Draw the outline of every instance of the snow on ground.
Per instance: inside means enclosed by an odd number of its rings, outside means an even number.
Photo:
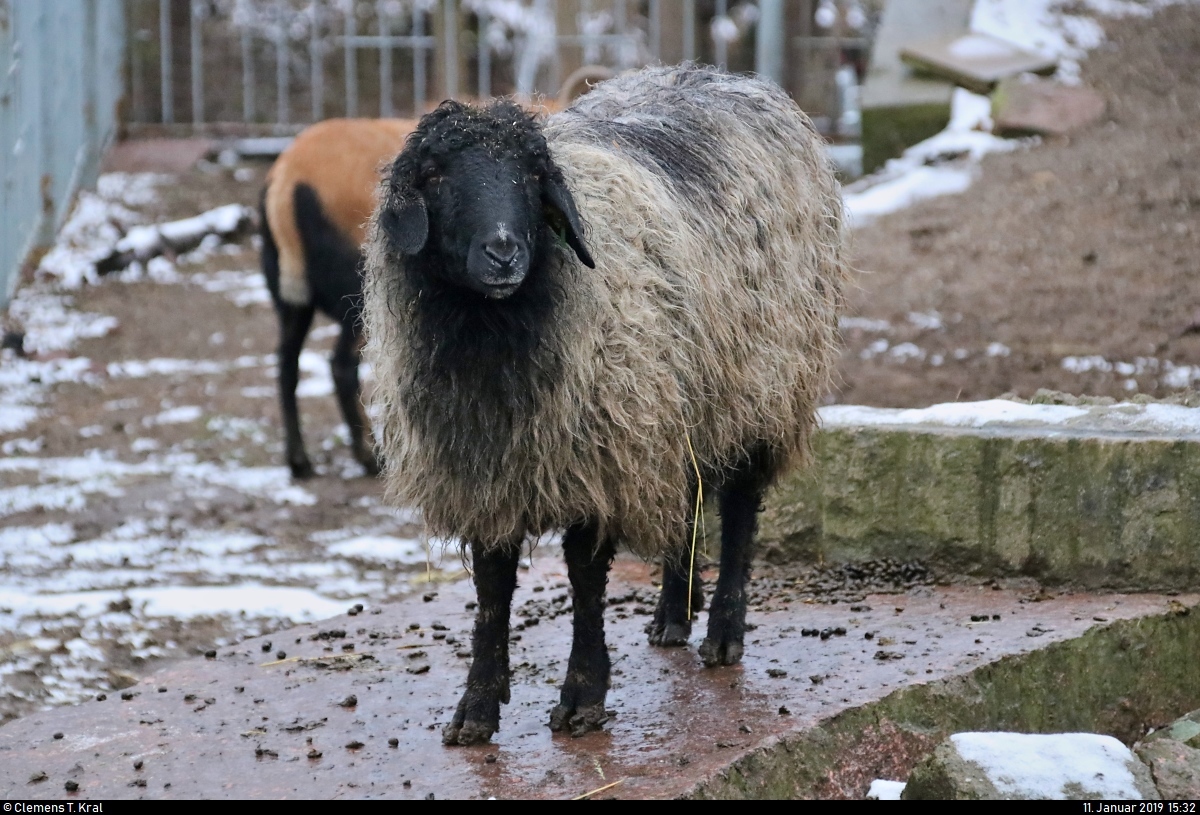
[[[860,226],[881,215],[907,207],[918,200],[966,191],[977,175],[979,160],[987,153],[1016,150],[1036,140],[1008,140],[991,135],[990,98],[956,88],[952,98],[950,123],[944,131],[913,146],[875,173],[846,187],[845,203],[851,225]],[[1070,84],[1079,83],[1080,61],[1089,50],[1103,43],[1104,32],[1098,16],[1149,15],[1161,7],[1191,0],[1086,0],[1068,5],[1056,0],[976,0],[970,22],[970,31],[990,35],[1058,60],[1057,80]]]
[[[0,459],[0,700],[22,698],[48,703],[74,702],[123,683],[114,673],[112,653],[123,653],[125,662],[179,654],[179,639],[219,645],[302,621],[329,617],[356,603],[370,605],[407,592],[438,569],[458,574],[462,566],[455,547],[414,537],[420,518],[387,508],[368,495],[355,499],[355,525],[313,529],[304,540],[280,540],[267,522],[243,529],[235,519],[284,514],[318,505],[316,493],[292,481],[288,469],[209,460],[153,435],[177,427],[190,436],[208,434],[265,448],[276,441],[276,429],[255,418],[207,414],[199,405],[156,400],[135,429],[146,436],[129,441],[133,459],[98,446],[79,456],[42,456],[42,437],[16,438],[53,407],[53,387],[67,382],[96,388],[99,403],[107,382],[203,378],[244,370],[260,371],[264,385],[242,389],[273,400],[277,361],[274,354],[188,359],[158,357],[119,360],[102,367],[72,353],[79,340],[103,336],[119,326],[116,317],[77,311],[74,300],[82,286],[120,286],[134,283],[194,287],[225,297],[239,308],[259,309],[270,302],[254,253],[207,238],[195,249],[172,260],[162,256],[101,278],[93,263],[107,255],[122,235],[151,235],[176,228],[146,225],[136,208],[156,202],[156,188],[171,178],[146,174],[101,176],[96,193],[85,191],[32,282],[16,292],[10,314],[26,333],[27,359],[5,351],[0,370],[0,434],[6,435]],[[334,389],[328,360],[320,352],[304,351],[299,395],[326,398]],[[243,514],[205,516],[205,508],[234,504],[260,508]],[[201,221],[234,220],[241,207],[212,210]],[[100,402],[105,410],[138,409],[139,398]],[[228,260],[245,266],[215,271],[179,269],[206,260],[208,270]],[[104,425],[78,428],[81,438],[104,438]],[[311,332],[315,340],[328,339],[340,329],[334,324]],[[352,461],[333,476],[361,476],[361,467]],[[226,337],[214,332],[207,345],[223,346]],[[53,522],[30,522],[49,513]]]
[[[848,405],[827,406],[819,410],[822,424],[826,428],[872,426],[923,426],[929,428],[1019,429],[1037,428],[1041,430],[1169,436],[1175,438],[1200,436],[1200,409],[1171,404],[1151,403],[1144,404],[1124,403],[1109,405],[1078,405],[1030,404],[1002,399],[975,402],[947,403],[919,409],[895,409]]]

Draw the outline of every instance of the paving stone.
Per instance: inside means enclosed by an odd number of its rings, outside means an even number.
[[[1055,72],[1058,62],[1026,50],[1014,44],[990,35],[971,32],[950,37],[944,37],[907,45],[900,52],[900,59],[920,72],[940,77],[980,94],[989,94],[1000,80],[1026,73],[1044,74]]]
[[[993,93],[993,131],[999,135],[1010,136],[1037,135],[1066,135],[1091,125],[1103,116],[1106,108],[1104,99],[1094,90],[1085,86],[1067,86],[1056,82],[1017,76],[1000,82]]]

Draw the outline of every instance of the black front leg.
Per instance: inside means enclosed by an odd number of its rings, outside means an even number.
[[[499,707],[510,700],[509,673],[509,621],[512,596],[515,589],[520,547],[519,541],[507,545],[488,547],[473,540],[471,547],[478,607],[472,642],[473,656],[466,687],[452,720],[443,730],[443,742],[448,745],[467,745],[485,743],[499,727]]]
[[[573,592],[573,639],[566,677],[562,687],[560,703],[551,711],[550,728],[556,731],[568,730],[576,736],[601,728],[607,719],[604,705],[610,678],[610,662],[605,642],[603,617],[607,574],[615,553],[615,545],[610,537],[598,541],[597,527],[591,523],[577,525],[568,529],[564,538],[563,548]]]

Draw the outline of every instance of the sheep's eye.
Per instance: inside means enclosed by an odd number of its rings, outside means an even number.
[[[422,167],[421,174],[422,179],[427,182],[435,182],[441,179],[441,175],[437,166],[433,164],[427,164]]]

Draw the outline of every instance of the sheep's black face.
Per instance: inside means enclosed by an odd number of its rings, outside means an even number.
[[[556,239],[564,240],[587,267],[595,266],[582,237],[583,231],[574,201],[552,159],[538,125],[528,113],[510,102],[499,102],[482,111],[448,101],[424,118],[395,162],[378,217],[380,229],[393,248],[403,255],[425,255],[434,262],[425,265],[446,282],[493,300],[508,298],[520,289],[537,257]]]
[[[431,226],[431,239],[438,241],[444,274],[455,284],[472,290],[489,299],[502,299],[514,294],[528,275],[541,215],[540,190],[536,180],[518,159],[492,157],[482,149],[471,148],[427,167],[424,194]]]

